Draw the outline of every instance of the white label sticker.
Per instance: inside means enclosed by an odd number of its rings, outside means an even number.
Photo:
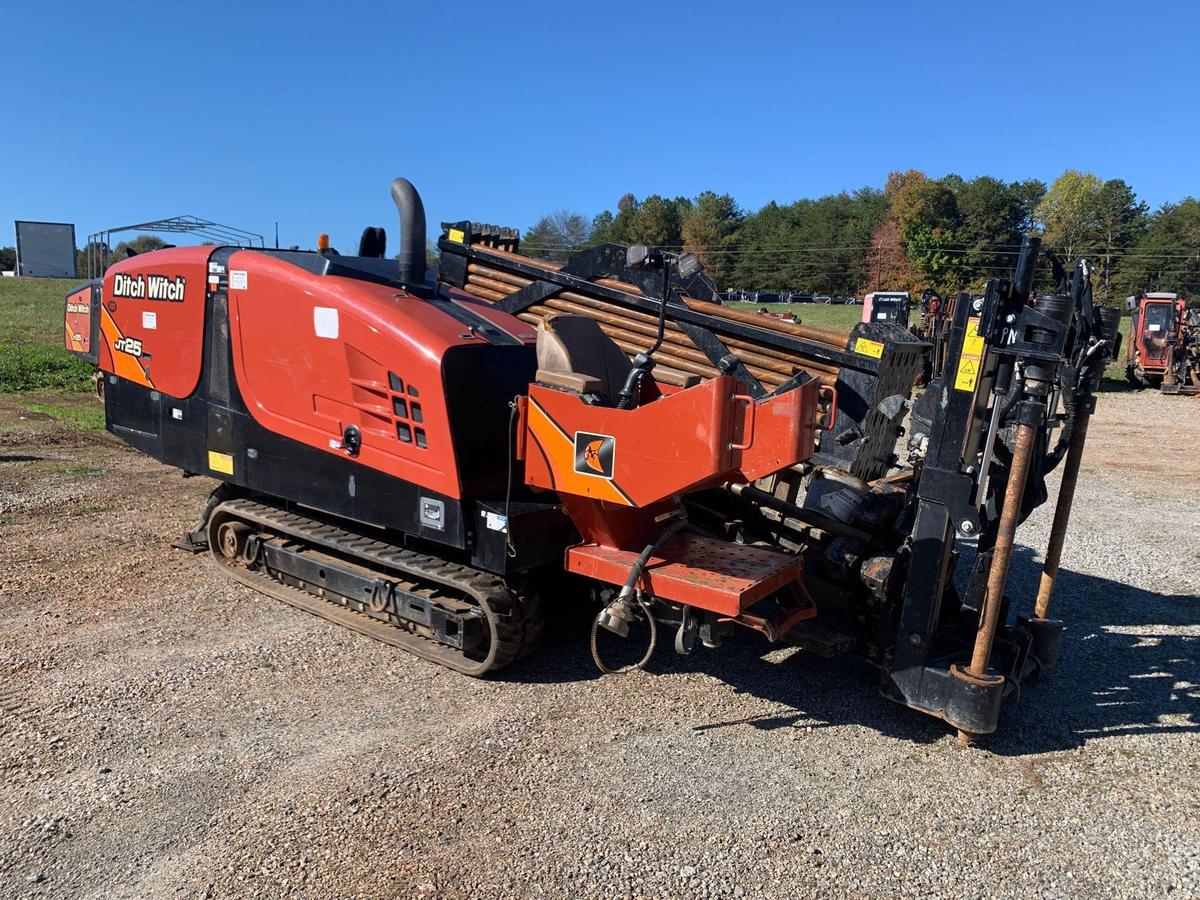
[[[313,313],[315,335],[322,338],[335,339],[339,337],[339,317],[337,308],[314,307]]]
[[[248,276],[246,270],[230,270],[230,285],[231,289],[240,290],[246,290],[248,285]]]
[[[183,412],[181,408],[172,408],[171,411],[173,419],[178,420],[183,420]]]
[[[141,315],[142,323],[142,328],[149,330],[156,330],[157,324],[157,315],[155,311],[143,311]]]
[[[507,531],[507,520],[505,516],[484,510],[483,513],[485,519],[486,527],[491,530],[503,533]]]
[[[1149,324],[1148,327],[1148,331],[1152,332],[1156,332],[1161,330],[1161,324]]]

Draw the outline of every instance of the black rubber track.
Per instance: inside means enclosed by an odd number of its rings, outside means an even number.
[[[279,508],[259,500],[237,499],[218,504],[208,518],[208,537],[211,554],[223,572],[238,581],[285,603],[462,673],[476,677],[502,669],[534,649],[544,628],[541,604],[537,597],[520,598],[496,575],[366,537],[322,520]],[[301,542],[315,550],[330,552],[355,564],[379,571],[382,577],[399,575],[430,591],[444,591],[481,609],[487,625],[488,641],[486,651],[477,659],[419,632],[415,627],[402,627],[338,602],[281,582],[261,567],[247,567],[242,559],[230,559],[222,554],[218,537],[220,526],[231,521],[245,523],[252,531]]]

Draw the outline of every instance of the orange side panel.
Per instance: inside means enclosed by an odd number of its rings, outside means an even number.
[[[617,488],[613,481],[606,478],[580,473],[575,470],[575,446],[573,438],[564,431],[535,400],[527,404],[528,431],[546,463],[538,476],[539,486],[552,487],[564,493],[596,499],[627,506],[637,505]]]
[[[121,261],[110,268],[104,277],[101,326],[103,338],[100,356],[102,367],[175,398],[187,398],[198,386],[202,363],[207,264],[212,247],[184,247],[158,250]]]
[[[645,507],[667,496],[689,490],[730,468],[735,386],[733,379],[723,376],[630,410],[587,405],[575,394],[532,385],[529,393],[528,424],[532,445],[526,451],[526,480],[530,485],[631,506]]]
[[[815,420],[820,383],[814,380],[799,387],[756,404],[752,409],[748,403],[743,406],[745,413],[741,430],[741,435],[749,435],[749,447],[738,452],[736,465],[742,478],[748,483],[809,459],[814,451],[816,435],[821,425]]]
[[[721,376],[628,410],[588,405],[576,394],[531,384],[525,410],[526,436],[525,459],[526,483],[567,495],[634,507],[645,507],[664,499],[723,481],[751,481],[810,458],[814,447],[819,384],[815,379],[793,390],[757,403],[751,397],[739,394],[733,378]]]
[[[64,344],[67,350],[77,353],[86,354],[90,351],[91,319],[93,314],[91,298],[91,285],[86,285],[66,297]]]
[[[357,461],[378,470],[456,498],[461,494],[450,425],[445,406],[441,364],[444,352],[453,345],[482,343],[466,334],[462,324],[396,288],[334,276],[318,276],[280,260],[246,250],[230,256],[230,310],[233,357],[238,384],[251,416],[264,428],[333,454],[345,454],[341,437],[351,424],[361,430],[362,447]]]

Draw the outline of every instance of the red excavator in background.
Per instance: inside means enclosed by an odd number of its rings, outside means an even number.
[[[1027,240],[1012,278],[991,280],[982,296],[959,295],[946,322],[942,374],[915,397],[911,394],[928,346],[895,322],[862,322],[847,335],[725,308],[695,256],[640,246],[599,245],[557,264],[520,255],[516,231],[466,221],[443,224],[437,277],[426,277],[424,208],[412,184],[396,178],[391,191],[401,219],[401,254],[389,259],[383,228],[366,228],[355,255],[340,255],[321,239],[315,252],[201,246],[165,249],[126,259],[67,296],[65,343],[101,369],[107,428],[128,444],[172,466],[219,481],[200,523],[178,546],[210,554],[225,574],[271,596],[469,675],[496,671],[534,649],[541,636],[545,604],[577,596],[596,603],[591,655],[604,672],[616,668],[602,643],[647,633],[646,664],[663,629],[673,632],[676,652],[719,647],[735,627],[827,655],[858,652],[879,667],[885,696],[948,721],[966,738],[995,730],[1002,701],[1055,662],[1064,624],[1048,612],[1094,391],[1116,335],[1114,312],[1094,307],[1084,267],[1063,293],[1032,297],[1038,240]],[[1064,477],[1039,597],[1023,614],[1004,590],[1018,525],[1046,496],[1043,477],[1064,459]],[[952,578],[963,539],[977,545],[970,577]]]
[[[1161,386],[1172,370],[1173,352],[1182,342],[1186,307],[1186,302],[1175,293],[1163,292],[1148,292],[1138,300],[1132,297],[1126,299],[1126,306],[1131,312],[1129,339],[1126,344],[1126,372],[1128,381],[1136,387]]]

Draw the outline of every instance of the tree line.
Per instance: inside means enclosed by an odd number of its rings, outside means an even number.
[[[980,289],[987,280],[1011,272],[1023,236],[1035,234],[1069,266],[1082,257],[1091,263],[1097,298],[1109,304],[1142,291],[1168,290],[1187,295],[1200,294],[1200,202],[1191,197],[1150,210],[1124,179],[1103,180],[1091,173],[1067,170],[1050,185],[1035,179],[1007,182],[987,176],[967,180],[953,174],[937,179],[914,170],[891,173],[882,189],[870,187],[784,205],[773,201],[756,211],[742,210],[731,195],[705,192],[691,198],[623,195],[613,210],[604,210],[591,219],[565,209],[542,217],[522,236],[521,250],[528,255],[563,260],[574,250],[605,242],[646,244],[690,251],[700,257],[711,277],[723,288],[855,295],[880,289],[919,291],[929,287],[943,294]],[[1040,277],[1049,285],[1049,265]]]

